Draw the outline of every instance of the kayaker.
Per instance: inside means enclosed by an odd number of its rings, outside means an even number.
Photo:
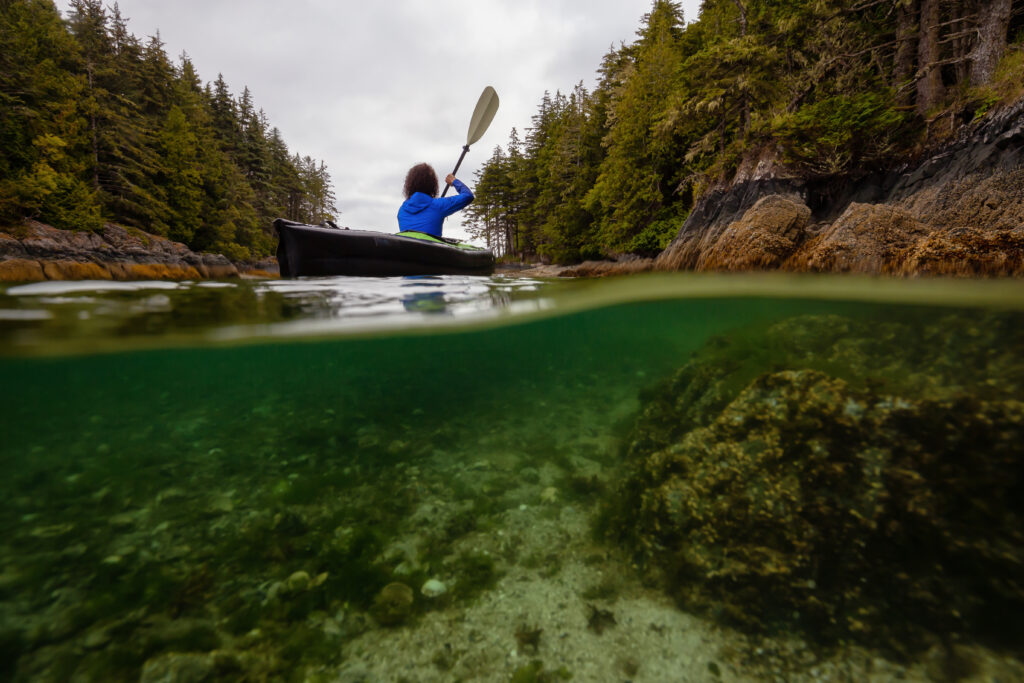
[[[455,188],[459,194],[448,197],[438,197],[438,182],[436,173],[429,164],[421,163],[412,167],[408,172],[405,180],[404,193],[406,198],[397,215],[400,231],[417,231],[440,237],[442,233],[444,218],[466,207],[474,198],[472,191],[451,173],[446,178],[446,182]]]

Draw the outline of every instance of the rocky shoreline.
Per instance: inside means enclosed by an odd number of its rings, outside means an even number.
[[[1024,275],[1024,99],[961,127],[956,135],[889,173],[857,177],[810,178],[786,167],[775,148],[751,150],[731,181],[709,191],[699,200],[670,245],[655,258],[586,262],[573,266],[546,265],[521,272],[525,275],[583,277],[627,274],[652,270],[838,272],[879,275],[996,277]]]
[[[29,221],[18,229],[0,230],[0,281],[23,282],[49,280],[170,280],[235,278],[246,275],[270,277],[276,275],[276,262],[271,259],[253,264],[237,264],[219,254],[193,252],[184,245],[167,239],[108,223],[99,232],[79,232],[62,230],[34,221]]]
[[[503,265],[498,271],[536,277],[586,277],[627,274],[652,270],[838,272],[879,275],[996,277],[1024,275],[1024,99],[961,127],[955,136],[894,171],[864,177],[810,178],[786,167],[775,148],[751,150],[731,181],[707,192],[697,203],[671,244],[655,258],[630,257],[571,265]],[[235,264],[220,254],[194,253],[183,244],[109,223],[98,233],[63,231],[30,220],[19,232],[0,230],[0,281],[34,281],[50,279],[190,279],[277,275],[276,261],[272,258],[253,264]]]

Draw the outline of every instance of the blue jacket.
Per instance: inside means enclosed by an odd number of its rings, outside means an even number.
[[[443,219],[467,206],[474,198],[472,191],[457,178],[453,185],[458,192],[456,196],[437,198],[433,198],[424,193],[417,192],[404,202],[397,215],[400,231],[417,231],[440,237],[442,233]]]

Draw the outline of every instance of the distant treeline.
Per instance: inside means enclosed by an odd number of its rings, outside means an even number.
[[[760,158],[783,162],[791,171],[810,178],[849,177],[892,166],[921,146],[1024,91],[1023,4],[1009,0],[704,0],[698,20],[685,25],[679,3],[657,0],[643,18],[636,42],[611,49],[600,66],[597,89],[590,93],[580,84],[569,95],[546,93],[523,140],[514,129],[506,149],[498,147],[478,175],[467,228],[507,256],[542,255],[560,263],[624,252],[654,253],[668,245],[699,198],[710,188],[729,181],[743,165],[753,167]]]
[[[323,162],[290,153],[279,132],[255,106],[248,88],[236,99],[221,76],[204,86],[187,56],[172,64],[158,35],[144,43],[131,34],[116,4],[107,9],[101,0],[74,0],[68,20],[63,19],[51,0],[0,0],[0,221],[8,226],[30,217],[64,229],[96,230],[109,220],[186,243],[191,249],[219,252],[236,259],[256,258],[272,251],[271,221],[278,215],[309,223],[332,217],[336,209],[330,176]]]

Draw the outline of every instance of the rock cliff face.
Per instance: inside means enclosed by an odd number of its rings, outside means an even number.
[[[779,164],[772,150],[762,150],[741,167],[730,186],[712,191],[698,202],[675,239],[653,264],[655,269],[734,270],[771,269],[913,275],[1024,275],[1024,104],[1023,100],[962,129],[954,140],[919,161],[886,175],[859,179],[816,181],[796,176]]]
[[[94,233],[59,230],[36,222],[29,222],[23,234],[0,232],[0,281],[22,281],[96,279],[121,280],[154,279],[194,279],[238,277],[238,268],[222,255],[193,252],[182,244],[143,233],[132,233],[119,226],[107,224],[101,232]]]

